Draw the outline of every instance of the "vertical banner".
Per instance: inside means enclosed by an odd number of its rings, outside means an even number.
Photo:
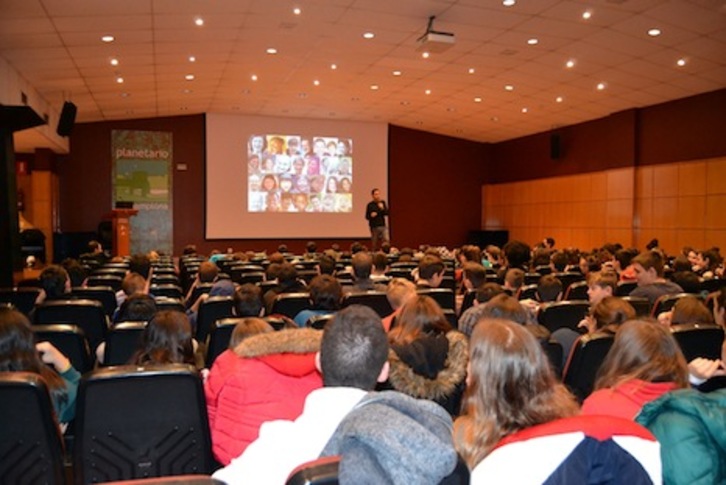
[[[131,218],[131,254],[146,253],[152,250],[161,251],[167,254],[173,254],[173,236],[172,187],[171,173],[173,148],[171,132],[112,130],[113,185],[113,202],[133,202],[133,208],[140,210],[137,216]]]

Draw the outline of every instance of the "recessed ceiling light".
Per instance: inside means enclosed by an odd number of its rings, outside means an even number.
[[[365,32],[363,35],[364,38],[367,39],[373,39],[375,36],[376,35],[372,32]]]
[[[532,45],[537,45],[539,43],[538,39],[534,38],[531,38],[527,40],[527,44]]]
[[[115,37],[111,35],[105,35],[101,37],[101,39],[102,41],[108,43],[113,42],[115,39]]]
[[[334,63],[330,65],[330,69],[332,70],[336,70],[338,66],[336,66],[338,65]]]
[[[648,35],[654,37],[661,35],[661,30],[657,28],[653,28],[648,30]]]
[[[565,99],[561,96],[557,96],[559,97],[556,97],[555,101],[558,103],[562,103],[564,100]]]
[[[422,58],[427,59],[430,57],[430,53],[428,52],[423,52],[422,54]]]
[[[427,89],[423,92],[427,95],[430,95],[431,94],[431,90],[429,89]]]
[[[293,9],[293,13],[296,15],[300,15],[302,11],[301,10],[299,7],[296,7]]]
[[[370,88],[371,90],[375,90],[374,91],[379,89],[379,86],[374,84],[375,85],[371,85]]]
[[[528,112],[528,108],[525,107],[521,109],[521,112],[525,114]]]
[[[392,70],[392,75],[397,76],[401,76],[402,74],[403,73],[399,70],[394,70],[393,72]]]
[[[271,47],[266,49],[266,53],[272,55],[277,54],[278,52],[276,48]]]
[[[189,56],[188,58],[189,62],[194,62],[196,61],[196,57],[194,56]]]
[[[251,90],[249,89],[246,89],[242,90],[241,94],[243,94],[247,95],[251,94]]]
[[[687,60],[685,58],[681,58],[677,60],[676,64],[680,67],[682,67],[686,65],[687,64]]]
[[[592,12],[589,10],[587,10],[582,13],[582,19],[587,20],[589,20],[592,16]]]
[[[119,60],[117,58],[113,58],[110,60],[110,64],[113,66],[118,66],[119,64]]]
[[[472,67],[468,69],[468,73],[470,74],[474,74],[475,72],[475,68]]]
[[[252,74],[251,76],[251,80],[253,81],[257,81],[258,80],[258,76],[256,74]]]
[[[494,116],[489,119],[493,122],[498,122],[499,120],[499,118],[495,116]]]
[[[482,102],[482,98],[480,97],[475,97],[473,102],[480,103]]]
[[[184,89],[183,88],[182,93],[187,94],[189,94],[193,92],[191,89]]]
[[[116,80],[116,82],[120,84],[124,83],[124,78],[122,77],[117,77]]]
[[[204,20],[200,17],[196,17],[194,21],[195,25],[200,26],[200,27],[204,25]]]
[[[129,97],[130,95],[130,93],[126,92],[122,92],[121,94],[120,92],[120,97],[125,98]]]
[[[316,79],[316,80],[313,81],[313,83],[315,86],[319,86],[320,85],[320,81]]]
[[[502,3],[505,7],[509,7],[515,5],[516,1],[517,0],[503,0]]]
[[[456,108],[454,107],[447,107],[446,110],[448,112],[456,112]]]
[[[565,65],[566,65],[567,68],[572,68],[575,66],[576,62],[574,59],[570,59],[568,60],[567,60]]]
[[[195,79],[195,75],[193,74],[187,74],[186,76],[185,74],[185,79],[189,81],[191,81]]]
[[[512,91],[514,90],[514,86],[512,85],[506,85],[505,84],[504,89],[508,91]]]
[[[601,82],[597,84],[596,88],[601,91],[605,89],[606,87],[606,83],[602,82]]]
[[[401,105],[406,106],[410,105],[410,102],[406,100],[400,102]]]

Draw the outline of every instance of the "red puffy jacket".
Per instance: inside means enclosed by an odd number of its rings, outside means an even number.
[[[322,387],[322,378],[315,366],[315,354],[319,349],[322,332],[311,329],[291,329],[251,336],[233,350],[227,350],[216,359],[205,385],[205,390],[214,456],[221,464],[226,465],[241,454],[249,444],[258,437],[260,426],[266,421],[278,419],[293,420],[301,414],[306,396],[313,390]]]

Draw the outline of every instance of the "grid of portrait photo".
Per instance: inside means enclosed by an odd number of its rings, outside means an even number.
[[[248,138],[247,149],[248,211],[253,212],[313,212],[346,213],[352,212],[353,170],[353,140],[349,138],[322,136],[310,136],[267,134],[256,134]]]

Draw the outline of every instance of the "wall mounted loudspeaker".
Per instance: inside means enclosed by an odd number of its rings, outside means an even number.
[[[553,160],[559,159],[561,155],[561,139],[560,134],[554,133],[550,135],[550,158]]]
[[[71,134],[75,121],[77,110],[76,105],[71,102],[67,101],[63,105],[58,124],[57,129],[57,134],[60,136],[68,136]]]

